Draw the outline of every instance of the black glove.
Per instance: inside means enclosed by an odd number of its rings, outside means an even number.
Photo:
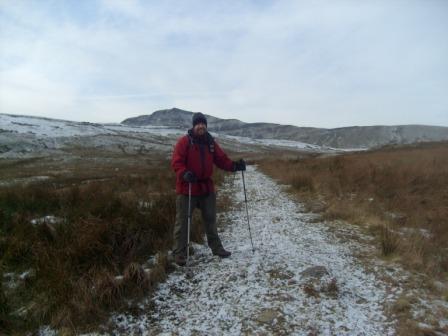
[[[197,182],[197,178],[195,174],[194,173],[190,171],[186,171],[183,175],[183,179],[185,182],[192,183]]]
[[[234,171],[245,171],[246,169],[246,164],[244,160],[242,159],[241,159],[238,161],[233,162],[234,166]]]

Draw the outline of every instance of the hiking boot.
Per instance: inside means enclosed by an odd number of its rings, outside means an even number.
[[[185,266],[186,264],[186,256],[182,255],[175,255],[174,258],[175,263],[180,266]]]
[[[231,252],[227,251],[222,247],[221,247],[217,249],[212,251],[213,255],[216,255],[222,258],[226,258],[230,256],[231,254]]]

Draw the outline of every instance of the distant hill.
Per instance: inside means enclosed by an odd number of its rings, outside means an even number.
[[[72,152],[76,157],[80,151],[91,151],[102,153],[141,155],[170,155],[176,142],[180,136],[185,134],[190,121],[183,127],[162,126],[156,125],[136,126],[121,124],[104,124],[53,119],[34,116],[14,115],[0,113],[0,159],[14,159],[40,157],[59,155],[66,157]],[[300,142],[272,139],[254,139],[247,137],[239,137],[215,133],[216,137],[223,148],[234,152],[265,153],[274,150],[296,151],[302,153],[335,153],[343,150],[317,146]],[[166,120],[159,122],[169,124]],[[187,119],[191,120],[191,113]],[[181,118],[178,123],[182,125]]]
[[[356,126],[331,129],[293,126],[270,123],[247,123],[234,119],[222,119],[206,114],[209,130],[213,132],[218,132],[223,134],[248,137],[258,139],[283,139],[336,148],[373,148],[386,145],[397,144],[397,145],[431,141],[441,141],[448,140],[448,127],[420,125],[374,126]],[[144,115],[124,120],[122,124],[131,126],[158,125],[186,129],[191,127],[192,112],[176,108],[154,111],[151,115]]]

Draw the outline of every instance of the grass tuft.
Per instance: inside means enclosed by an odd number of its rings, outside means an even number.
[[[396,252],[399,246],[399,239],[397,235],[398,234],[393,233],[387,226],[381,226],[380,231],[380,235],[381,249],[382,253],[384,256],[388,256]]]

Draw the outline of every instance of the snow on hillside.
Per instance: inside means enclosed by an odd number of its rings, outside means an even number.
[[[104,124],[81,122],[26,116],[0,114],[0,158],[18,158],[48,155],[53,151],[57,151],[72,145],[78,147],[95,147],[105,149],[115,147],[126,148],[128,153],[134,153],[142,148],[148,151],[159,150],[163,152],[170,150],[173,143],[180,135],[185,134],[186,130],[162,126],[132,126],[120,124]],[[225,134],[212,133],[219,141],[223,140],[229,148],[239,151],[256,151],[261,149],[265,150],[270,148],[295,150],[326,153],[340,151],[342,150],[294,141],[270,139],[254,139],[246,137],[223,135]]]
[[[124,132],[148,133],[165,136],[172,134],[180,134],[185,132],[179,130],[161,126],[148,126],[138,127],[126,126],[118,124],[103,124],[83,122],[77,122],[28,116],[23,116],[0,114],[0,129],[21,134],[33,134],[42,137],[61,137],[84,136],[92,136],[106,134],[117,134]]]
[[[100,124],[80,123],[76,122],[27,116],[21,116],[0,114],[0,129],[21,134],[33,134],[40,137],[57,137],[86,136],[108,133]]]
[[[226,135],[221,136],[226,139],[231,139],[242,143],[259,145],[268,146],[272,146],[287,147],[299,149],[321,150],[323,149],[321,146],[315,145],[294,141],[283,140],[273,139],[255,139],[246,137]]]
[[[322,146],[296,141],[279,139],[255,139],[246,137],[226,135],[220,135],[220,137],[226,139],[230,139],[241,143],[248,144],[266,146],[281,147],[285,148],[316,152],[331,152],[354,151],[360,151],[367,150],[367,148],[359,148],[353,149],[347,148],[345,149]]]
[[[149,133],[161,136],[181,135],[185,134],[185,130],[177,129],[164,126],[130,126],[118,124],[106,124],[103,126],[107,129],[112,131],[136,133]]]
[[[70,148],[95,148],[102,151],[122,152],[130,154],[155,152],[166,153],[170,151],[173,143],[179,135],[186,131],[166,127],[154,126],[135,127],[116,124],[98,124],[82,122],[77,122],[35,117],[0,114],[0,158],[26,158],[47,156],[55,154],[66,154],[65,149]]]

